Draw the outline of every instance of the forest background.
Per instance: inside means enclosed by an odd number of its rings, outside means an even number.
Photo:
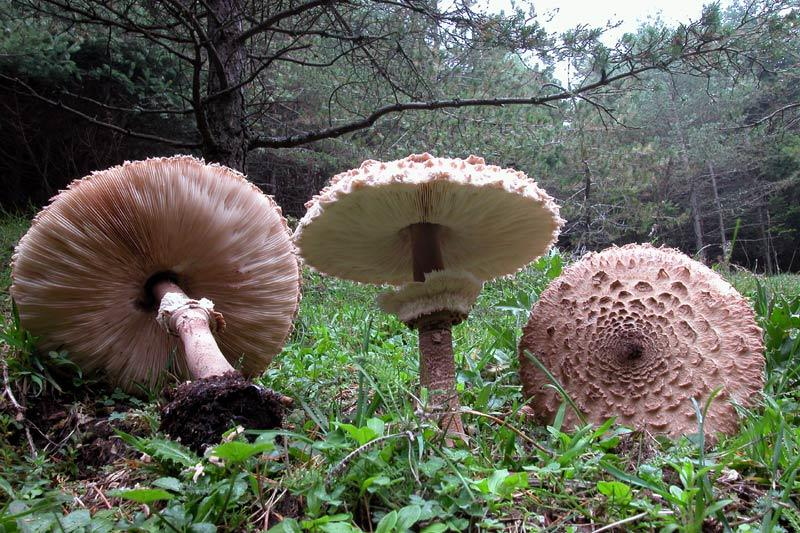
[[[488,163],[525,171],[558,200],[567,223],[558,246],[576,252],[631,242],[668,244],[709,262],[733,262],[764,273],[800,270],[800,32],[800,11],[793,2],[753,1],[705,6],[698,21],[672,26],[652,19],[610,46],[602,36],[610,27],[581,26],[558,35],[547,32],[533,2],[502,13],[486,13],[470,3],[423,0],[296,0],[272,2],[235,0],[13,0],[0,3],[0,201],[5,211],[36,208],[73,179],[129,159],[188,152],[237,168],[278,201],[287,216],[302,217],[305,203],[333,175],[371,159],[392,159],[425,151],[449,157],[483,156]],[[568,64],[570,80],[560,80],[556,71]]]

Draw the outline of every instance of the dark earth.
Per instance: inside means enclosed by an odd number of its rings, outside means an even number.
[[[116,436],[115,429],[137,436],[148,434],[151,430],[144,418],[134,416],[129,417],[125,414],[136,408],[129,398],[123,397],[110,400],[113,391],[102,388],[96,389],[82,389],[48,390],[39,395],[26,398],[19,394],[27,408],[22,415],[17,416],[17,424],[10,441],[29,452],[32,445],[36,451],[46,452],[51,461],[69,465],[77,477],[82,479],[93,476],[95,471],[120,459],[131,459],[140,455],[126,445]],[[72,447],[76,453],[67,455],[62,453],[66,446]],[[27,428],[31,438],[30,444],[26,439],[25,428]],[[107,403],[100,401],[100,397],[108,399]],[[2,411],[11,412],[7,405]]]
[[[235,426],[242,426],[247,429],[275,429],[281,427],[286,404],[290,402],[286,397],[251,382],[237,372],[230,372],[223,375],[187,382],[165,392],[168,404],[161,409],[161,430],[201,455],[205,446],[218,443],[223,433]]]

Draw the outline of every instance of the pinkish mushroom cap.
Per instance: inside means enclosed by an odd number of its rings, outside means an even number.
[[[547,384],[551,383],[525,353],[533,354],[556,378],[591,422],[599,423],[615,415],[619,423],[674,436],[698,431],[692,397],[702,405],[716,388],[722,387],[708,414],[705,427],[708,434],[736,432],[739,420],[731,400],[745,406],[753,406],[763,385],[764,358],[761,331],[756,324],[752,308],[737,291],[712,270],[675,250],[644,245],[628,245],[586,255],[550,284],[534,307],[519,346],[523,391],[537,417],[549,423],[563,399]],[[574,424],[577,419],[570,414],[569,421]]]
[[[87,371],[104,370],[114,382],[130,390],[136,382],[152,382],[166,367],[174,352],[179,372],[185,371],[181,342],[163,330],[155,319],[158,308],[148,285],[165,276],[177,283],[192,299],[208,298],[223,316],[226,327],[216,333],[217,342],[226,359],[246,375],[259,375],[284,344],[298,306],[300,274],[285,220],[276,204],[238,173],[220,165],[208,165],[190,156],[129,162],[75,181],[36,216],[32,226],[18,245],[13,260],[11,293],[18,307],[22,325],[39,337],[41,349],[65,349],[76,363]]]

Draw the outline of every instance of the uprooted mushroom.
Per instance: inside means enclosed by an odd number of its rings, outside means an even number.
[[[111,382],[135,393],[139,385],[153,386],[169,365],[181,377],[198,380],[189,386],[180,386],[176,399],[163,410],[162,428],[196,447],[210,435],[196,434],[208,425],[210,434],[226,428],[231,422],[273,424],[280,421],[279,397],[234,374],[234,364],[247,376],[259,375],[281,348],[290,330],[299,300],[299,270],[287,226],[277,205],[237,172],[185,156],[126,163],[75,181],[36,216],[31,228],[21,240],[13,256],[11,293],[19,309],[21,324],[39,337],[41,349],[67,349],[70,358],[87,371],[102,370]]]
[[[436,158],[427,153],[389,162],[367,160],[358,168],[335,176],[328,187],[307,204],[308,210],[295,232],[295,242],[304,261],[318,271],[351,280],[368,283],[402,285],[401,289],[381,295],[379,302],[383,310],[397,315],[406,325],[419,331],[420,384],[430,392],[430,407],[438,415],[441,429],[455,434],[464,435],[456,389],[451,327],[467,317],[486,279],[513,273],[545,252],[555,240],[562,222],[553,199],[522,173],[485,164],[482,158],[472,156],[465,160]]]
[[[693,397],[701,408],[719,387],[721,392],[713,399],[703,425],[706,435],[736,432],[739,418],[732,402],[746,406],[753,404],[762,386],[762,373],[765,365],[762,338],[751,308],[738,292],[712,270],[675,250],[644,245],[628,245],[586,255],[550,284],[534,307],[519,346],[523,390],[537,419],[551,422],[564,398],[551,386],[551,380],[530,357],[535,357],[562,386],[588,421],[599,423],[614,415],[621,424],[673,436],[699,431]],[[574,426],[579,418],[570,410],[566,422]]]

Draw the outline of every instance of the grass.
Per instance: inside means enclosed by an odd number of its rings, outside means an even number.
[[[763,279],[739,273],[730,278],[753,302],[766,335],[768,380],[759,410],[744,411],[741,432],[708,448],[696,439],[658,440],[608,423],[564,432],[559,417],[550,427],[531,426],[520,413],[523,403],[518,380],[516,345],[534,298],[561,270],[561,257],[553,254],[512,278],[487,284],[469,320],[454,329],[460,396],[471,437],[468,444],[449,449],[415,400],[418,380],[417,337],[394,318],[380,312],[373,303],[378,289],[306,273],[301,309],[292,339],[261,379],[263,384],[294,397],[297,404],[284,431],[232,433],[202,458],[157,433],[156,395],[146,400],[107,390],[67,367],[68,379],[56,378],[55,366],[65,367],[66,354],[36,354],[11,319],[2,327],[15,355],[8,360],[15,389],[26,391],[29,418],[47,422],[42,405],[60,414],[50,426],[33,429],[33,453],[13,410],[0,413],[0,529],[4,531],[241,531],[267,529],[290,532],[403,531],[450,531],[800,531],[798,467],[800,463],[800,278],[793,276]],[[1,232],[4,251],[25,224],[13,218]],[[93,463],[86,458],[113,449],[107,459]]]
[[[21,214],[17,214],[7,213],[0,210],[0,310],[7,310],[9,302],[8,293],[8,288],[11,282],[10,275],[10,263],[14,248],[17,242],[27,229],[30,223],[29,218]]]
[[[759,283],[767,286],[773,293],[791,295],[796,294],[800,294],[800,276],[786,273],[769,276],[758,275],[746,270],[743,270],[734,272],[727,276],[728,281],[733,285],[743,294],[753,294],[757,289]]]

